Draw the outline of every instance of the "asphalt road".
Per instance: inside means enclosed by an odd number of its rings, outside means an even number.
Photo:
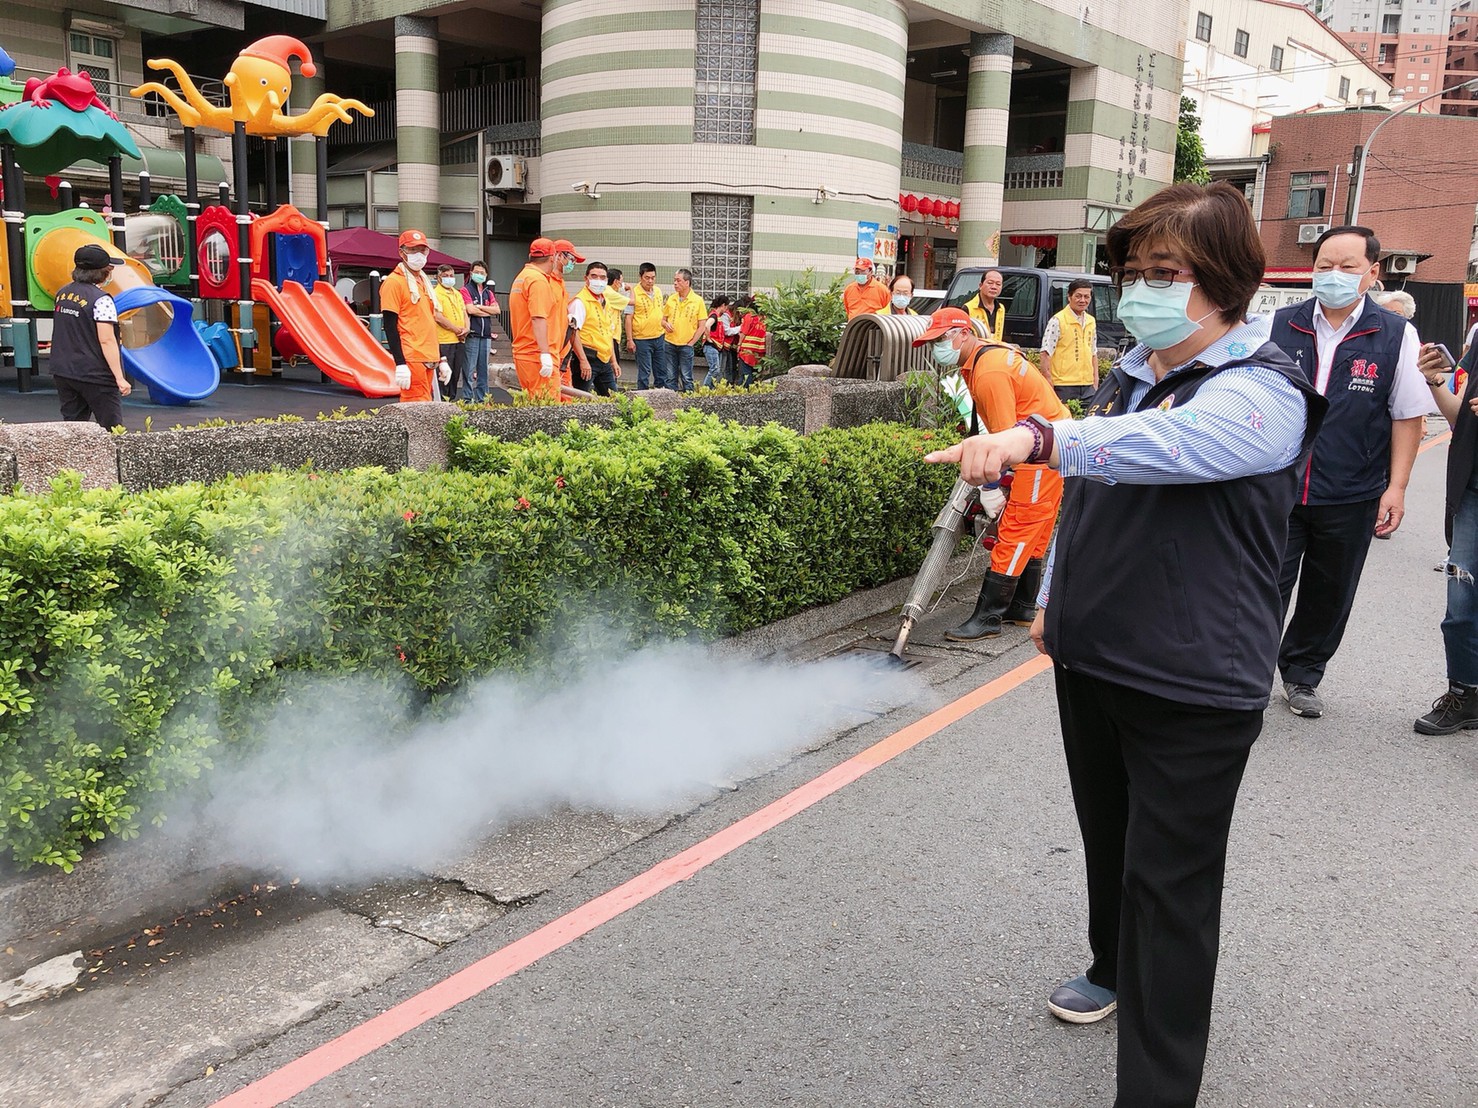
[[[574,942],[318,1082],[290,1101],[296,1106],[419,1105],[1108,1105],[1112,1099],[1114,1020],[1086,1028],[1062,1026],[1044,1010],[1046,993],[1086,964],[1080,848],[1060,754],[1049,676],[1039,676]],[[1478,856],[1471,819],[1478,806],[1478,736],[1416,737],[1410,723],[1443,687],[1440,637],[1441,477],[1444,447],[1419,458],[1405,527],[1393,541],[1374,543],[1352,628],[1324,684],[1330,711],[1317,722],[1296,718],[1276,699],[1252,759],[1233,833],[1216,1008],[1202,1105],[1457,1106],[1478,1104]],[[918,717],[918,707],[887,716],[718,800],[571,879],[535,903],[164,1099],[171,1108],[209,1104],[736,821]],[[1030,659],[1029,646],[973,665],[935,690],[947,701]]]
[[[312,1059],[316,1080],[288,1102],[297,1106],[827,1106],[1108,1106],[1112,1101],[1115,1022],[1069,1028],[1046,1014],[1046,993],[1086,964],[1081,852],[1062,763],[1050,675],[1038,675],[971,712],[827,795],[721,856],[711,845],[680,880],[339,1069]],[[1414,735],[1410,723],[1443,688],[1441,494],[1444,446],[1418,458],[1404,527],[1392,541],[1374,543],[1349,634],[1323,687],[1330,710],[1319,721],[1297,719],[1275,698],[1252,758],[1232,836],[1219,978],[1203,1106],[1470,1107],[1478,1103],[1478,850],[1471,823],[1478,806],[1478,732],[1438,740]],[[211,1105],[404,1002],[440,1008],[424,991],[745,819],[949,703],[1036,659],[1018,630],[986,650],[938,649],[936,636],[973,600],[974,578],[916,632],[927,687],[915,702],[861,724],[672,820],[560,819],[514,832],[422,884],[356,892],[266,888],[102,950],[83,990],[0,1017],[0,1105]],[[897,621],[889,614],[818,630],[819,647],[890,634]]]

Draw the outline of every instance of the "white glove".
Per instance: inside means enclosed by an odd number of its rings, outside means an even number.
[[[554,361],[551,353],[542,353],[540,356],[540,375],[546,378],[552,376],[554,371]]]
[[[398,389],[403,392],[410,390],[412,379],[411,372],[407,364],[396,365],[395,374],[395,379]]]
[[[449,364],[446,359],[442,359],[439,364],[438,375],[439,382],[444,386],[450,382],[452,372]]]
[[[983,488],[979,491],[983,517],[988,520],[993,520],[999,517],[1007,501],[1007,494],[1002,488]]]

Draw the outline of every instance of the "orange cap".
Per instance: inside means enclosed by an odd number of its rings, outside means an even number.
[[[578,263],[583,263],[586,261],[585,257],[577,253],[572,243],[566,239],[555,240],[554,247],[556,252],[560,252],[568,254]]]
[[[874,262],[868,258],[858,257],[854,264],[854,270],[860,269],[867,270],[872,270],[874,267]]]
[[[555,243],[547,238],[540,237],[535,239],[529,247],[529,258],[544,258],[551,257],[557,252]]]
[[[398,240],[398,246],[403,249],[407,247],[418,246],[429,246],[427,238],[420,230],[408,229],[400,233]]]
[[[919,337],[914,340],[912,345],[916,347],[935,340],[951,330],[962,328],[973,330],[973,325],[970,316],[963,309],[952,307],[943,307],[934,312],[926,329]]]

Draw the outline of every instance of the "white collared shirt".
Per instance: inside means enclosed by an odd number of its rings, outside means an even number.
[[[1431,414],[1437,410],[1428,387],[1416,365],[1420,350],[1420,340],[1413,326],[1408,321],[1404,329],[1401,348],[1388,401],[1388,410],[1392,419],[1398,420]],[[1325,316],[1322,305],[1316,299],[1314,308],[1315,346],[1318,363],[1314,387],[1322,394],[1326,394],[1333,361],[1339,344],[1350,334],[1366,309],[1368,299],[1363,294],[1341,326],[1336,327]]]

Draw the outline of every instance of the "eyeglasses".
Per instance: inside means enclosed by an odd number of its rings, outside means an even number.
[[[1126,285],[1143,280],[1146,286],[1152,288],[1168,288],[1173,284],[1176,276],[1194,276],[1193,271],[1186,269],[1176,269],[1161,267],[1152,267],[1141,269],[1118,266],[1109,268],[1109,274],[1116,290],[1121,290]]]

